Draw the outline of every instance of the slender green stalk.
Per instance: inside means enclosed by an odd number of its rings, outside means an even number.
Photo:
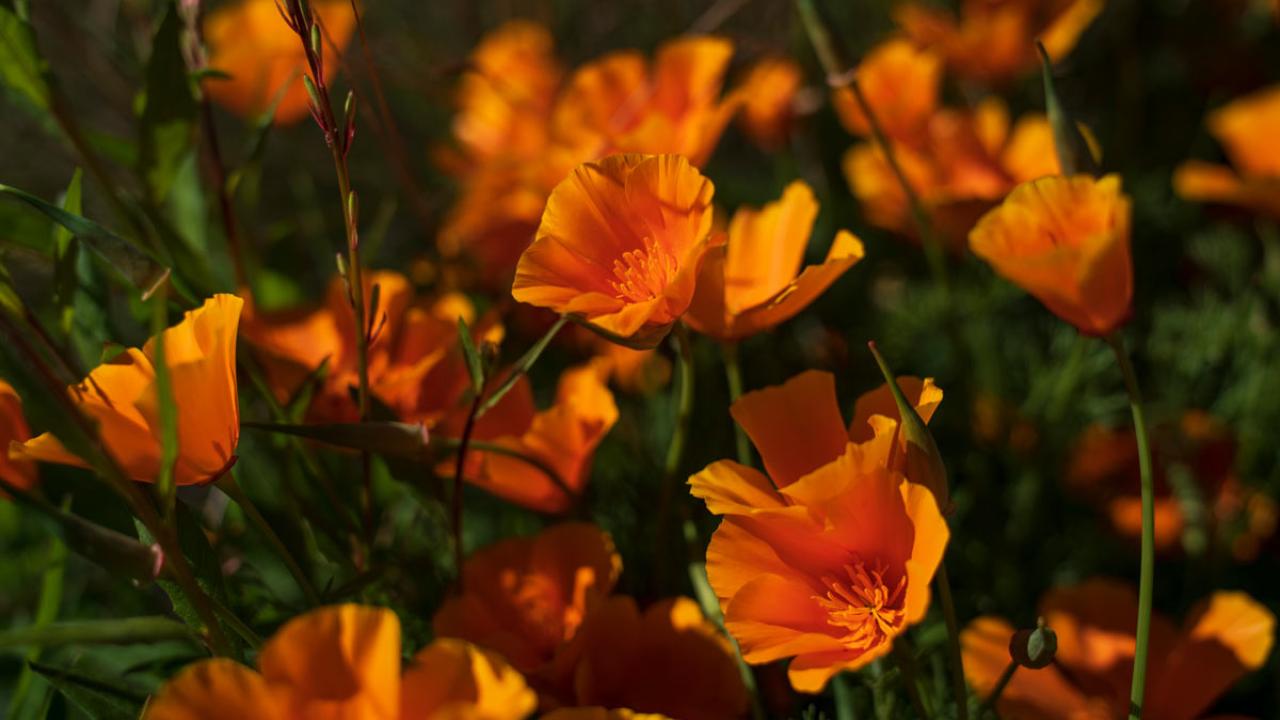
[[[454,591],[461,595],[463,591],[463,571],[464,565],[463,524],[464,520],[463,501],[466,456],[484,395],[482,386],[481,391],[477,393],[471,405],[458,445],[456,460],[453,494],[451,500],[451,515],[454,538],[454,554],[457,577]]]
[[[955,610],[953,596],[944,560],[938,567],[936,579],[940,601],[948,633],[948,652],[952,669],[952,689],[957,708],[957,717],[961,720],[968,720],[968,696],[964,674],[957,617]]]
[[[256,506],[244,491],[233,473],[229,472],[216,482],[217,487],[229,496],[243,510],[250,521],[267,540],[280,558],[301,589],[310,606],[314,607],[320,605],[320,597],[306,573],[269,523],[261,514]]]
[[[70,621],[25,627],[0,632],[0,649],[25,646],[39,647],[70,644],[127,644],[179,639],[194,640],[195,636],[188,626],[163,616],[149,617],[117,618],[106,620],[90,620]]]
[[[737,343],[727,342],[722,344],[722,349],[729,391],[730,403],[736,402],[743,392],[743,386],[738,347]],[[741,464],[747,466],[752,465],[753,460],[750,442],[745,432],[740,425],[734,422],[737,461]]]
[[[831,682],[836,716],[836,720],[857,720],[852,687],[849,674],[841,673],[833,677]]]
[[[477,417],[481,417],[498,403],[520,378],[526,375],[551,341],[569,321],[568,316],[561,316],[551,328],[517,361],[503,381],[495,390],[486,397],[479,407]]]
[[[1142,398],[1136,375],[1123,341],[1119,334],[1114,334],[1105,339],[1114,352],[1128,395],[1139,455],[1142,521],[1139,590],[1139,605],[1135,654],[1131,685],[1129,719],[1138,720],[1142,717],[1147,669],[1153,594],[1154,568],[1154,488],[1150,447]]]
[[[901,680],[913,709],[914,715],[921,720],[927,720],[931,716],[926,709],[919,691],[914,662],[904,636],[900,636],[894,643],[892,653],[899,668]]]
[[[1012,679],[1019,666],[1016,662],[1011,661],[1005,668],[998,680],[991,693],[979,708],[977,715],[979,719],[983,718],[988,712],[998,715],[995,707],[1007,686]]]
[[[664,470],[659,491],[659,498],[656,524],[654,573],[656,582],[660,584],[665,576],[666,556],[665,543],[672,510],[674,487],[677,483],[692,411],[694,391],[694,362],[690,335],[682,323],[677,323],[673,336],[677,351],[679,380],[674,389],[676,393],[676,414],[664,464]]]

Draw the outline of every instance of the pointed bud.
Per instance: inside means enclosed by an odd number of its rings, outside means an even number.
[[[903,453],[902,465],[907,480],[926,487],[933,493],[939,509],[945,516],[953,511],[950,499],[946,469],[932,435],[912,404],[906,398],[893,373],[873,341],[868,346],[878,364],[897,406],[900,420],[898,449]]]
[[[310,30],[310,47],[313,54],[318,58],[322,56],[323,49],[322,40],[320,29],[318,24],[312,23]]]
[[[316,86],[310,75],[304,74],[303,77],[304,86],[309,97],[313,114],[318,113],[322,106],[320,96]]]
[[[337,269],[340,276],[345,280],[348,276],[348,270],[346,260],[343,253],[336,253],[335,256]]]
[[[347,216],[349,224],[353,227],[358,226],[359,208],[358,196],[354,190],[348,192],[347,205]]]
[[[1037,41],[1037,48],[1041,58],[1046,110],[1053,134],[1057,154],[1063,175],[1069,176],[1082,173],[1097,176],[1101,174],[1096,148],[1088,141],[1079,124],[1075,122],[1063,105],[1057,93],[1052,74],[1052,62],[1043,45]]]
[[[1056,633],[1046,625],[1044,618],[1039,618],[1037,622],[1037,628],[1033,630],[1020,630],[1014,633],[1010,641],[1009,651],[1011,659],[1020,666],[1032,669],[1040,669],[1046,667],[1053,661],[1057,648]]]

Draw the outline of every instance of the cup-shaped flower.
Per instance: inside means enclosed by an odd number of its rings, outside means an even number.
[[[554,404],[546,410],[539,411],[535,408],[531,384],[522,377],[499,402],[476,423],[472,436],[473,440],[486,441],[539,462],[545,467],[540,468],[520,457],[473,448],[469,454],[465,479],[502,498],[539,512],[564,513],[576,504],[585,487],[595,449],[617,420],[619,411],[596,365],[587,365],[568,369],[561,375]]]
[[[1233,167],[1194,160],[1179,167],[1174,176],[1174,186],[1179,195],[1187,199],[1240,206],[1280,218],[1280,96],[1280,86],[1273,86],[1227,104],[1210,114],[1207,123],[1211,133],[1223,147]]]
[[[401,637],[399,619],[390,610],[357,605],[323,607],[289,621],[261,648],[257,671],[228,659],[203,660],[185,668],[161,688],[143,713],[146,720],[210,720],[233,717],[285,720],[291,718],[319,718],[440,719],[466,717],[487,720],[521,720],[533,711],[537,699],[519,674],[497,655],[458,640],[437,640],[417,653],[409,667],[401,669]]]
[[[735,213],[729,227],[727,243],[710,249],[700,272],[694,296],[686,320],[693,329],[723,341],[735,341],[771,328],[793,317],[816,299],[849,268],[864,256],[863,244],[848,231],[839,231],[823,263],[800,270],[818,208],[812,192],[803,181],[795,181],[788,186],[780,199],[760,209],[742,208]]]
[[[15,389],[4,380],[0,380],[0,448],[5,449],[0,455],[0,479],[22,490],[30,489],[36,484],[37,477],[35,464],[27,460],[9,458],[8,448],[15,443],[22,444],[30,438],[30,431],[23,412],[22,401]],[[0,498],[5,496],[0,489]]]
[[[1084,334],[1106,337],[1126,322],[1131,310],[1133,275],[1130,252],[1130,200],[1122,191],[1119,176],[1111,175],[1098,179],[1087,176],[1047,177],[1021,184],[998,207],[985,214],[970,234],[969,244],[974,253],[992,265],[996,272],[1023,288]]]
[[[872,415],[873,438],[856,444],[842,421],[832,375],[810,370],[779,386],[743,395],[730,409],[760,453],[768,475],[731,461],[717,461],[690,479],[692,494],[705,500],[710,511],[724,517],[707,550],[707,574],[724,612],[726,626],[748,663],[765,663],[792,656],[789,672],[792,687],[803,692],[818,692],[838,671],[858,669],[889,652],[896,637],[923,618],[929,602],[929,584],[942,556],[950,533],[929,488],[909,481],[892,466],[897,424],[886,416]]]
[[[309,98],[302,79],[309,71],[301,40],[285,21],[275,0],[241,0],[236,3],[219,7],[204,17],[203,34],[209,53],[209,67],[221,73],[203,80],[203,88],[212,100],[245,118],[254,118],[269,110],[278,99],[274,119],[276,124],[290,124],[308,115]],[[355,21],[350,0],[316,0],[310,5],[323,30],[323,62],[326,81],[337,67],[339,51],[347,45],[355,28]]]
[[[239,435],[239,414],[235,360],[237,330],[243,301],[234,295],[218,294],[206,301],[201,308],[187,312],[180,324],[163,331],[164,359],[177,412],[178,455],[173,469],[176,485],[209,483],[222,475],[233,461]],[[142,482],[155,482],[161,470],[162,432],[156,372],[156,338],[150,339],[141,350],[131,347],[92,371],[84,381],[67,389],[78,408],[97,424],[101,443],[128,476]],[[47,432],[26,442],[10,444],[10,457],[86,467],[89,463],[69,452],[53,434]]]
[[[941,59],[930,51],[917,49],[907,40],[899,38],[884,42],[870,51],[856,69],[856,80],[880,127],[890,139],[909,142],[919,137],[929,120],[938,109],[942,64]],[[873,128],[850,88],[839,88],[833,94],[833,105],[841,122],[852,134],[870,136]]]
[[[1129,678],[1133,668],[1138,602],[1131,588],[1115,581],[1095,579],[1073,587],[1054,589],[1042,599],[1041,614],[1059,639],[1053,665],[1037,670],[1019,669],[995,703],[1001,717],[1013,720],[1074,720],[1078,718],[1121,718],[1129,713]],[[1180,630],[1167,616],[1152,616],[1149,660],[1143,716],[1165,720],[1195,720],[1238,680],[1264,664],[1274,643],[1275,618],[1272,612],[1243,592],[1218,591],[1191,610]],[[975,619],[961,634],[965,675],[980,697],[989,696],[1009,660],[1009,643],[1015,628],[1002,618],[986,616]]]
[[[681,155],[620,155],[581,165],[551,193],[536,237],[520,258],[511,292],[516,300],[564,313],[615,340],[639,347],[654,347],[690,306],[703,257],[712,245],[711,229],[713,185]]]

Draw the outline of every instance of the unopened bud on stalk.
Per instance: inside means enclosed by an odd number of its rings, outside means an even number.
[[[336,265],[339,274],[345,281],[348,275],[348,270],[346,260],[343,253],[335,253]]]
[[[1011,659],[1020,666],[1032,669],[1040,669],[1046,667],[1053,661],[1057,648],[1056,634],[1046,624],[1044,618],[1039,618],[1035,630],[1019,630],[1011,637],[1009,649]]]
[[[347,216],[348,222],[352,227],[356,227],[358,223],[359,204],[358,197],[354,190],[348,193],[347,204]]]
[[[309,97],[313,113],[318,114],[321,107],[322,107],[320,97],[318,91],[314,82],[309,75],[304,74],[303,77],[304,86]]]
[[[310,27],[310,47],[312,52],[317,58],[322,57],[322,53],[323,49],[320,29],[318,24],[314,23]]]

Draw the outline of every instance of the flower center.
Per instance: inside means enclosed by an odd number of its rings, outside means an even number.
[[[617,280],[609,281],[618,298],[632,302],[643,302],[660,296],[677,270],[676,260],[673,255],[651,238],[644,238],[644,248],[625,252],[621,258],[614,261],[613,272]]]
[[[828,621],[831,625],[847,628],[850,632],[840,640],[855,649],[869,649],[887,641],[902,625],[905,614],[904,604],[906,578],[904,574],[891,588],[883,578],[888,568],[881,563],[869,568],[860,559],[843,566],[848,579],[839,579],[828,576],[820,578],[828,590],[825,597],[814,597],[828,613]]]

